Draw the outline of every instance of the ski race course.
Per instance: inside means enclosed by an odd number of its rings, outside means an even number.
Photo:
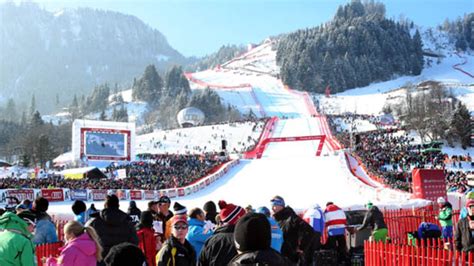
[[[323,206],[330,200],[342,207],[349,209],[361,208],[369,200],[379,205],[394,208],[425,205],[427,201],[419,200],[410,200],[411,194],[386,188],[368,177],[355,160],[348,160],[339,144],[332,135],[324,115],[318,113],[310,97],[305,93],[294,91],[286,87],[273,74],[276,68],[270,59],[274,55],[270,45],[265,44],[215,69],[186,75],[193,90],[203,89],[208,87],[216,91],[221,97],[224,103],[234,105],[243,113],[251,111],[259,117],[273,117],[267,124],[257,145],[253,152],[249,152],[225,174],[213,183],[198,191],[188,195],[171,199],[190,208],[203,205],[206,201],[212,200],[216,202],[222,200],[243,206],[269,206],[269,200],[276,195],[284,197],[287,204],[296,209],[303,210],[316,203]],[[58,214],[70,213],[70,202],[51,203],[50,212]],[[147,209],[147,200],[137,201],[138,208]],[[121,202],[121,209],[126,210],[129,202]],[[96,207],[103,208],[102,202],[96,202]]]

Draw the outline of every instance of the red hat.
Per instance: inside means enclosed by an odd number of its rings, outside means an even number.
[[[246,214],[245,210],[241,207],[233,204],[228,204],[224,201],[222,200],[218,202],[219,207],[221,210],[219,215],[223,224],[228,224],[235,225],[240,217],[244,216]]]
[[[469,206],[470,206],[474,205],[474,199],[468,199],[466,202],[466,207],[469,208]]]
[[[187,217],[186,215],[174,215],[172,218],[171,226],[172,225],[174,225],[180,222],[187,224],[188,224]]]

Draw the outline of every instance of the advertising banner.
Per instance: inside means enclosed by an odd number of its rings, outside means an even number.
[[[141,190],[130,190],[130,199],[133,200],[142,200],[142,194]]]
[[[178,188],[178,196],[181,197],[185,195],[185,193],[184,189],[180,188],[179,190]]]
[[[443,170],[435,169],[421,169],[415,168],[412,173],[413,187],[413,194],[415,198],[436,201],[438,197],[442,197],[446,198],[446,180],[445,175]]]
[[[147,200],[154,200],[155,198],[155,192],[151,190],[145,190],[144,193],[144,199]]]
[[[34,199],[34,190],[32,189],[24,189],[20,190],[8,190],[6,194],[7,197],[13,197],[17,198],[20,202],[26,199],[33,201]],[[10,198],[8,198],[7,202],[10,204],[16,204],[16,202]]]
[[[105,200],[107,195],[107,190],[103,189],[95,189],[91,191],[92,196],[92,200],[95,201]]]
[[[75,190],[71,190],[70,195],[71,193],[71,200],[78,200],[87,201],[88,199],[87,194],[87,190],[85,189],[77,189]]]
[[[46,199],[51,202],[60,201],[64,201],[64,193],[62,189],[41,189],[41,195]]]

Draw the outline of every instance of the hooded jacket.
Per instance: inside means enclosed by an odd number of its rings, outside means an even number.
[[[206,241],[202,250],[199,257],[198,265],[208,266],[209,265],[227,265],[237,253],[234,242],[234,233],[235,225],[229,225],[231,224],[217,228],[213,235]]]
[[[37,220],[36,224],[35,233],[33,239],[33,243],[37,245],[40,244],[49,243],[53,243],[58,241],[57,232],[56,233],[56,228],[49,215],[45,212],[35,212],[37,216]]]
[[[233,258],[229,265],[264,265],[283,266],[294,265],[293,263],[281,255],[272,248],[265,250],[260,250],[249,252],[239,254]]]
[[[61,250],[61,254],[57,259],[55,258],[48,259],[47,266],[96,266],[97,262],[96,255],[96,251],[97,251],[95,243],[90,237],[87,233],[83,233],[66,244]]]
[[[6,211],[0,218],[0,240],[0,265],[4,266],[17,265],[27,266],[34,265],[35,261],[34,252],[34,246],[31,240],[32,234],[27,231],[28,224],[15,214]]]
[[[128,242],[138,246],[138,239],[136,231],[128,215],[122,211],[117,208],[106,208],[101,211],[97,217],[93,218],[87,222],[86,226],[89,225],[93,227],[96,231],[99,237],[104,250],[102,256],[105,258],[111,248],[116,245],[124,242]]]
[[[141,214],[141,211],[138,207],[137,209],[136,202],[134,201],[130,201],[130,204],[127,213],[131,218],[132,219],[132,223],[135,225],[139,223]]]
[[[191,218],[188,220],[189,224],[189,229],[186,238],[191,244],[194,248],[198,257],[206,240],[211,236],[212,236],[212,230],[208,230],[205,234],[204,231],[205,222],[199,220],[194,218]]]

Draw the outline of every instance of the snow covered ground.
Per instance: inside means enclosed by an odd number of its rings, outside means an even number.
[[[409,200],[409,194],[384,188],[376,184],[368,185],[361,181],[350,173],[341,153],[329,151],[325,145],[322,156],[316,158],[315,153],[318,141],[305,141],[303,142],[270,143],[261,160],[243,160],[215,183],[194,194],[174,199],[190,208],[203,205],[208,200],[218,201],[222,199],[243,206],[250,204],[254,207],[269,206],[269,199],[276,194],[281,195],[289,205],[297,209],[304,209],[315,203],[323,205],[328,201],[333,201],[340,206],[348,208],[361,208],[369,199],[378,205],[394,208],[420,205],[427,202],[416,200]],[[219,68],[190,74],[200,83],[191,83],[192,90],[202,89],[208,86],[215,90],[226,103],[233,105],[243,112],[253,111],[258,116],[270,116],[287,117],[291,119],[280,119],[270,137],[284,136],[288,137],[325,134],[320,119],[313,118],[302,96],[285,88],[279,79],[273,75],[277,69],[271,46],[268,42],[223,65]],[[379,114],[387,99],[396,100],[404,94],[399,88],[407,83],[416,83],[429,79],[441,81],[473,110],[474,96],[473,78],[451,67],[455,64],[468,60],[462,67],[470,73],[474,73],[474,55],[464,55],[465,60],[452,53],[446,53],[447,57],[442,62],[424,70],[420,76],[412,77],[401,77],[387,82],[375,83],[363,88],[356,88],[333,96],[329,98],[319,97],[323,111],[330,113],[353,112],[367,114]],[[182,150],[184,145],[191,147],[196,143],[208,141],[220,143],[220,136],[212,137],[215,133],[209,128],[201,128],[199,133],[191,130],[185,134],[188,138],[178,145],[178,139],[173,140],[175,144],[164,144],[171,150]],[[164,139],[164,135],[172,139],[172,133],[156,133],[137,137],[140,151],[156,151],[153,142]],[[53,203],[50,208],[52,213],[70,213],[70,203]],[[138,201],[139,208],[146,209],[146,201]],[[372,126],[361,122],[359,126],[366,129]],[[125,210],[128,205],[125,201],[121,208]],[[97,208],[102,208],[102,203],[96,203]],[[361,170],[357,168],[357,173],[362,175]],[[209,147],[216,145],[209,142]],[[187,136],[203,136],[201,138]],[[236,132],[231,135],[241,134]]]

